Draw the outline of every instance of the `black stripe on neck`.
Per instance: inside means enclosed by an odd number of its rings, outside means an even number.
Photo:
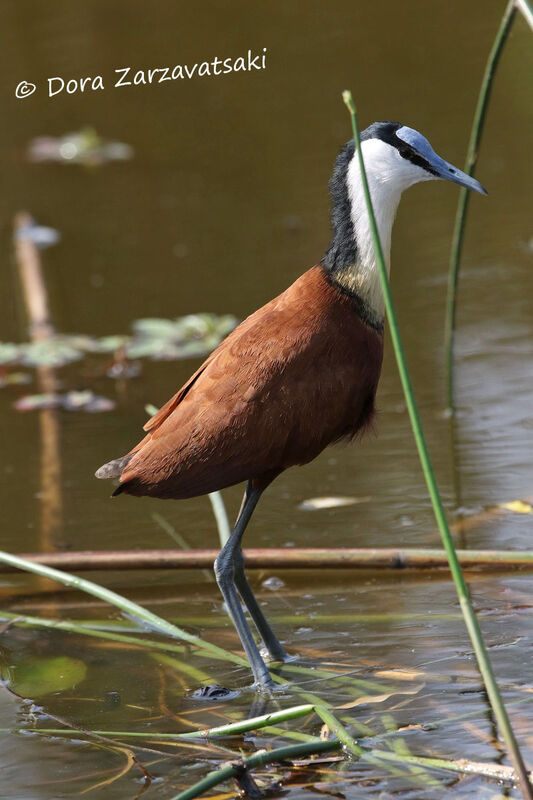
[[[352,138],[342,149],[337,157],[332,175],[329,184],[329,188],[331,196],[331,222],[333,230],[333,238],[321,262],[327,271],[333,271],[355,265],[357,258],[357,248],[351,214],[351,205],[348,192],[347,179],[348,167],[356,149]]]

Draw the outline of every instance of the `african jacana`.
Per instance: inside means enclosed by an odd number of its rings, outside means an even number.
[[[354,437],[368,425],[374,413],[374,400],[381,369],[383,346],[384,305],[355,146],[353,139],[339,152],[331,180],[333,239],[322,261],[299,277],[286,291],[250,316],[230,334],[174,396],[144,425],[147,435],[130,453],[101,467],[95,475],[100,478],[121,478],[116,493],[180,499],[201,495],[247,480],[243,502],[233,532],[215,562],[215,576],[249,661],[257,687],[269,688],[273,684],[246,620],[238,595],[243,601],[271,658],[284,661],[287,654],[266,621],[245,576],[241,545],[243,534],[262,492],[285,468],[310,462],[330,443]],[[383,250],[389,263],[392,224],[402,192],[417,182],[443,178],[486,195],[483,185],[439,157],[420,133],[397,122],[374,122],[361,136],[363,154]]]

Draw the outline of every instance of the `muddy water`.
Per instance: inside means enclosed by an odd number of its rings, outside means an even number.
[[[500,2],[455,4],[317,2],[225,5],[209,0],[200,6],[190,3],[53,4],[4,2],[0,12],[6,59],[1,81],[4,113],[0,134],[3,176],[0,340],[23,341],[27,335],[10,243],[12,216],[22,207],[61,231],[62,243],[43,255],[54,321],[60,331],[100,335],[126,332],[136,318],[151,316],[171,317],[204,310],[246,316],[320,258],[329,239],[327,181],[336,152],[350,132],[339,91],[352,87],[363,124],[390,117],[420,129],[446,159],[461,165],[483,65],[501,10]],[[418,400],[445,501],[453,520],[470,519],[497,503],[533,496],[531,457],[533,446],[533,319],[531,223],[531,35],[518,20],[497,77],[478,173],[490,196],[472,198],[460,295],[457,373],[458,413],[454,444],[443,408],[443,313],[448,249],[458,191],[450,184],[418,186],[403,199],[393,238],[393,287]],[[304,653],[303,664],[334,663],[376,685],[361,694],[392,694],[379,704],[357,704],[349,714],[378,736],[392,725],[414,727],[402,736],[411,752],[507,763],[495,736],[451,585],[444,576],[276,572],[284,585],[274,590],[262,585],[273,573],[254,573],[252,581],[288,650]],[[38,415],[17,414],[11,404],[25,389],[1,389],[3,547],[8,550],[165,547],[174,545],[153,515],[161,515],[193,546],[216,547],[217,535],[207,498],[173,504],[127,498],[110,502],[108,488],[91,477],[97,465],[128,450],[138,440],[146,403],[161,404],[195,369],[197,361],[144,363],[141,377],[122,384],[96,375],[82,362],[59,373],[67,388],[89,388],[118,402],[113,413],[60,415],[61,515],[43,530],[42,432]],[[387,341],[376,434],[356,447],[331,448],[311,465],[282,475],[264,497],[245,541],[254,545],[437,546],[438,540],[412,440],[390,346]],[[204,726],[249,713],[254,698],[246,692],[226,705],[200,705],[187,694],[203,682],[141,652],[72,634],[13,628],[2,634],[3,662],[15,668],[61,655],[84,663],[83,679],[35,699],[43,709],[80,727],[113,731],[165,732]],[[71,742],[13,731],[61,727],[6,694],[0,696],[3,712],[3,797],[38,800],[69,797],[119,774],[125,753],[99,749],[81,732]],[[524,690],[531,686],[531,576],[518,573],[473,577],[471,586],[495,666],[530,763],[533,759],[533,728]],[[296,798],[331,791],[353,797],[443,797],[519,796],[478,779],[438,775],[435,787],[403,767],[395,774],[377,765],[335,764],[303,772],[287,785]],[[204,572],[107,575],[105,582],[221,646],[239,649],[213,582]],[[94,168],[26,163],[24,149],[33,136],[62,134],[88,124],[106,138],[128,142],[136,151],[133,160]],[[113,88],[114,68],[130,66],[135,70],[263,51],[267,47],[266,70],[150,86]],[[1,578],[2,606],[22,614],[103,621],[115,616],[103,605],[17,577]],[[228,751],[200,748],[137,755],[157,778],[142,796],[170,797],[228,756]],[[531,549],[531,515],[485,515],[457,536],[464,546]],[[351,685],[283,670],[292,687],[275,702],[282,707],[296,703],[303,688],[338,706],[354,700]],[[245,688],[247,671],[198,657],[191,662],[215,683]],[[46,78],[104,77],[105,89],[46,97]],[[91,793],[91,797],[132,798],[142,793],[141,772],[134,770]],[[305,498],[327,495],[371,498],[357,505],[311,512],[298,508]],[[13,89],[23,79],[37,84],[35,95],[17,101]],[[240,487],[224,493],[232,515],[240,503]],[[291,727],[315,734],[320,727],[312,720]],[[408,670],[404,682],[390,678],[390,669]]]

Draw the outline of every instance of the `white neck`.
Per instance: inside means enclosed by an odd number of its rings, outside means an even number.
[[[403,158],[395,148],[379,139],[367,139],[361,146],[377,225],[388,272],[390,271],[390,255],[392,227],[402,192],[414,183],[432,178],[424,170]],[[351,210],[351,216],[357,248],[357,263],[353,269],[343,277],[348,288],[358,294],[366,305],[377,323],[382,323],[384,316],[384,304],[375,252],[360,171],[358,155],[356,151],[348,167],[347,184]]]

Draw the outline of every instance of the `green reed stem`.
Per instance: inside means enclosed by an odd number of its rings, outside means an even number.
[[[13,626],[30,627],[41,627],[46,629],[57,630],[134,646],[140,649],[186,654],[190,651],[189,645],[174,644],[167,641],[160,641],[143,638],[139,635],[135,636],[111,631],[102,628],[92,627],[85,623],[78,623],[70,621],[33,617],[0,610],[0,620],[7,619]],[[209,651],[198,650],[194,655],[200,658],[218,659],[225,661],[229,660],[225,650],[223,655]]]
[[[220,491],[210,492],[208,496],[211,503],[216,522],[221,548],[225,545],[231,533],[231,530],[224,501]]]
[[[435,769],[490,778],[507,783],[515,783],[516,775],[510,773],[510,768],[496,764],[470,761],[466,759],[454,760],[424,756],[415,756],[383,750],[371,749],[364,751],[361,760],[370,763],[374,763],[384,767],[387,762],[392,762],[406,766],[411,765],[428,769]],[[93,735],[126,738],[141,738],[151,740],[169,741],[178,737],[174,734],[153,732],[154,733],[141,733],[126,731],[106,731],[90,730]],[[79,737],[80,731],[58,728],[38,728],[32,730],[32,733],[44,736],[66,736]],[[305,752],[298,752],[287,755],[287,747],[268,751],[260,750],[255,756],[278,754],[266,763],[271,763],[292,757],[305,756]],[[340,749],[344,746],[339,739],[332,739],[321,743],[329,745],[325,751]],[[320,743],[316,737],[306,736],[304,744],[314,749],[308,755],[324,751],[315,751],[315,745]],[[0,733],[27,733],[28,728],[17,728],[0,728]],[[233,777],[232,773],[219,778],[218,783]],[[200,782],[189,788],[188,792],[199,786]],[[211,784],[200,791],[204,791],[216,784]],[[404,774],[398,770],[394,770],[394,774]],[[211,777],[214,773],[210,773],[204,780]],[[198,796],[199,792],[188,797]],[[221,774],[225,767],[216,774]],[[261,766],[257,763],[250,766]],[[290,732],[280,731],[286,734]]]
[[[116,593],[83,578],[29,561],[23,558],[0,551],[0,562],[8,564],[21,570],[36,574],[74,588],[96,597],[118,608],[124,613],[138,620],[153,629],[171,637],[180,639],[221,659],[245,666],[248,662],[244,659],[185,631],[173,624],[156,615],[139,605]]]
[[[173,541],[177,543],[180,548],[186,551],[191,549],[185,538],[176,530],[172,524],[161,515],[154,511],[151,516],[154,521],[171,537]],[[202,572],[207,582],[214,582],[215,578],[212,569],[203,569]]]
[[[429,769],[435,769],[451,771],[466,774],[482,776],[508,782],[514,782],[513,777],[507,772],[506,768],[500,765],[486,764],[482,762],[470,762],[462,758],[456,761],[439,758],[423,756],[413,756],[387,751],[380,751],[374,751],[383,761],[390,761],[399,762]]]
[[[178,743],[187,738],[187,734],[176,734],[165,732],[152,732],[97,730],[89,730],[90,733],[98,736],[114,738],[156,740]],[[299,733],[272,726],[265,726],[264,731],[269,732],[274,731],[276,735],[285,736],[289,738],[296,737],[298,741],[307,742],[316,741],[316,736]],[[61,734],[80,737],[79,731],[59,728],[34,728],[31,732],[53,736]],[[205,740],[215,738],[227,738],[234,734],[230,733],[224,736],[212,737],[211,732],[217,729],[202,731],[197,731],[192,738]],[[0,732],[18,731],[22,729],[0,728]],[[253,729],[249,726],[241,732],[247,732],[263,726],[256,725]]]
[[[470,194],[463,186],[460,190],[450,255],[448,285],[445,318],[445,358],[447,405],[451,410],[454,406],[454,385],[453,362],[459,268]],[[511,28],[516,10],[515,0],[509,0],[505,10],[488,58],[480,89],[471,132],[464,170],[468,175],[474,175],[491,93],[493,80],[504,45]]]
[[[361,148],[356,108],[350,91],[345,91],[342,95],[350,113],[371,229],[389,326],[402,386],[417,448],[428,490],[458,596],[460,605],[488,696],[502,734],[518,775],[523,796],[528,800],[533,800],[533,790],[509,719],[493,671],[456,552],[433,470],[418,411],[404,353],[386,267],[372,204]]]
[[[308,756],[340,749],[342,746],[340,741],[336,740],[322,741],[316,740],[310,743],[291,745],[268,751],[260,751],[238,763],[234,762],[225,766],[220,769],[210,773],[202,780],[175,796],[172,800],[191,800],[224,781],[243,775],[246,770],[269,764]]]
[[[517,9],[522,15],[524,19],[527,23],[533,32],[533,4],[528,0],[515,0],[515,4]]]
[[[177,739],[201,739],[235,735],[300,718],[308,715],[314,713],[315,707],[311,704],[305,704],[255,717],[242,720],[208,729],[192,731],[175,735]]]
[[[278,737],[282,737],[291,740],[303,742],[307,742],[316,741],[316,736],[309,734],[305,734],[301,732],[269,725],[264,728],[264,733]]]
[[[315,706],[314,711],[319,716],[329,729],[338,739],[352,754],[358,758],[365,755],[367,751],[364,750],[349,733],[347,730],[329,710],[323,704]]]
[[[202,729],[180,733],[168,733],[117,731],[91,731],[103,736],[121,736],[131,738],[154,738],[167,739],[172,741],[189,740],[204,740],[237,735],[257,730],[303,717],[315,713],[315,705],[301,705],[255,717],[249,718],[208,729]],[[44,733],[55,734],[63,732],[68,734],[68,730],[39,728],[38,730]],[[317,737],[306,737],[315,741]],[[282,731],[284,735],[288,731]],[[324,713],[328,712],[324,708]]]

